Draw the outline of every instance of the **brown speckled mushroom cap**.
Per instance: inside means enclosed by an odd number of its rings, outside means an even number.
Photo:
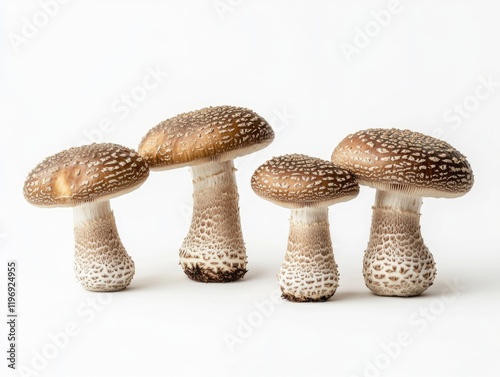
[[[332,162],[352,172],[356,177],[359,183],[381,190],[395,192],[424,197],[446,197],[450,198],[462,196],[470,190],[474,181],[472,170],[465,156],[446,142],[411,130],[391,129],[370,129],[359,131],[346,137],[335,149],[331,158]]]
[[[272,158],[260,166],[254,173],[251,179],[251,185],[256,194],[263,198],[281,206],[292,209],[311,207],[322,207],[353,199],[358,195],[359,187],[352,174],[328,161],[300,154],[291,154]]]
[[[212,161],[224,162],[259,150],[270,144],[274,138],[274,132],[268,123],[256,113],[248,109],[230,106],[218,106],[216,107],[209,107],[194,111],[181,114],[162,122],[153,128],[145,135],[140,144],[138,150],[148,163],[152,170],[161,170],[198,165]]]
[[[29,173],[24,185],[24,196],[29,203],[42,207],[71,207],[86,203],[107,200],[138,188],[147,178],[150,173],[146,162],[136,151],[119,145],[108,143],[98,144],[94,144],[71,148],[46,158]]]

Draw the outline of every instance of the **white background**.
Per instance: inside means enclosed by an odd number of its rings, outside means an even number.
[[[6,366],[7,325],[1,325],[1,375],[81,376],[497,376],[500,347],[499,201],[500,93],[500,7],[496,1],[403,1],[392,8],[387,1],[139,1],[73,1],[43,9],[39,1],[3,1],[0,7],[0,47],[1,291],[2,313],[6,312],[6,260],[18,261],[18,363],[34,373],[10,373]],[[221,103],[249,107],[265,117],[277,131],[274,143],[256,154],[236,160],[243,230],[248,250],[249,272],[240,283],[207,285],[189,281],[178,265],[178,249],[190,223],[191,181],[188,169],[154,173],[139,190],[112,201],[121,238],[136,263],[136,276],[126,291],[102,296],[83,290],[73,277],[72,210],[35,208],[24,201],[21,188],[28,172],[45,157],[82,142],[109,141],[135,148],[146,131],[162,120],[183,112]],[[255,168],[274,155],[297,152],[327,159],[342,137],[363,128],[395,126],[442,137],[468,156],[475,173],[475,186],[467,196],[451,200],[425,199],[422,209],[422,233],[437,262],[438,274],[434,285],[420,297],[407,299],[374,297],[364,286],[360,266],[368,237],[374,190],[363,187],[357,200],[331,207],[330,217],[335,256],[342,276],[336,295],[326,303],[300,304],[271,300],[277,289],[276,276],[286,247],[289,212],[255,196],[248,183]],[[157,70],[156,82],[147,77]],[[121,101],[131,94],[130,106]],[[140,89],[144,79],[149,89]],[[453,112],[462,105],[462,115]]]

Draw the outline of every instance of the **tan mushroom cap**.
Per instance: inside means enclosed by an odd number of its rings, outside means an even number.
[[[153,128],[145,135],[140,144],[138,150],[153,170],[162,170],[197,165],[212,161],[224,162],[259,150],[270,144],[274,138],[274,133],[268,122],[251,110],[239,107],[227,106],[219,106],[215,107],[209,107],[194,111],[181,114],[162,122]]]
[[[322,207],[353,199],[358,195],[359,187],[353,175],[349,172],[328,161],[300,154],[290,154],[273,158],[262,165],[255,171],[251,179],[251,185],[256,194],[263,198],[286,208],[294,209],[308,207]]]
[[[332,162],[352,172],[356,177],[359,183],[381,190],[395,192],[424,197],[446,197],[450,198],[462,196],[470,190],[474,182],[473,172],[465,156],[446,142],[421,133],[411,131],[391,128],[393,129],[370,129],[359,131],[346,137],[335,149],[331,158]]]
[[[147,178],[150,173],[146,162],[135,150],[118,145],[109,143],[94,144],[71,148],[46,158],[29,173],[24,185],[24,195],[27,201],[34,205],[44,207],[72,207],[88,202],[107,200],[138,188]]]

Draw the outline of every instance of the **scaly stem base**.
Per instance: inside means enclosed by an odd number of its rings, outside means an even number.
[[[230,282],[242,278],[246,272],[247,257],[241,230],[238,201],[239,197],[234,172],[234,166],[232,161],[225,162],[214,162],[192,167],[192,172],[194,189],[193,198],[193,214],[191,226],[180,250],[180,263],[188,277],[193,280],[201,282]]]
[[[110,208],[109,201],[95,203],[88,203],[74,208],[74,215],[75,259],[74,270],[77,278],[84,288],[91,291],[109,292],[122,290],[129,285],[134,275],[135,269],[134,263],[121,243],[116,227],[114,215]]]
[[[421,198],[385,192],[378,190],[376,198],[376,202],[373,211],[370,240],[364,255],[363,266],[363,273],[366,285],[373,293],[383,296],[399,296],[406,297],[419,295],[432,285],[436,272],[433,256],[425,245],[421,235],[419,210],[422,202]]]
[[[288,243],[285,259],[281,267],[278,280],[282,293],[282,297],[290,301],[299,302],[305,302],[326,301],[334,294],[338,286],[339,276],[334,258],[330,235],[328,216],[328,207],[323,208],[307,208],[292,210]]]

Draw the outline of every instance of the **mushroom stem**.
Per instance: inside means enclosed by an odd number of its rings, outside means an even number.
[[[73,208],[74,220],[75,256],[74,270],[77,278],[84,288],[91,291],[99,291],[108,292],[122,290],[129,285],[134,275],[135,270],[134,263],[126,251],[122,244],[116,228],[115,219],[108,200],[99,202],[90,202]]]
[[[310,208],[294,209],[291,213],[288,245],[284,261],[281,267],[279,277],[279,283],[282,293],[282,297],[290,301],[300,302],[325,301],[334,294],[338,286],[339,276],[333,254],[328,217],[328,206],[318,208]]]
[[[364,255],[363,272],[366,286],[375,294],[383,296],[401,296],[406,297],[419,295],[432,285],[436,272],[433,256],[425,245],[421,235],[419,211],[422,203],[422,197],[412,196],[377,190],[375,204],[373,211],[370,239]]]
[[[180,262],[187,276],[193,280],[203,282],[228,282],[237,280],[243,277],[246,272],[246,264],[247,258],[241,229],[238,202],[239,197],[234,173],[235,169],[232,160],[224,162],[212,162],[197,166],[191,168],[194,189],[193,196],[193,214],[190,229],[180,250]]]

